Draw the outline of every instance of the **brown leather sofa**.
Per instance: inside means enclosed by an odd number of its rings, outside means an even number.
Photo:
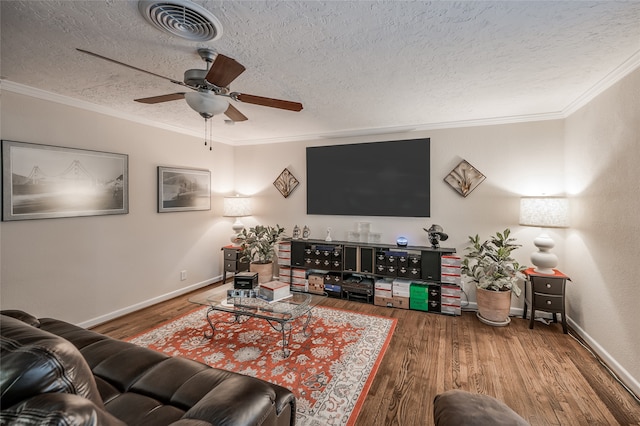
[[[99,334],[56,319],[44,318],[38,319],[22,311],[2,311],[0,317],[0,371],[0,425],[146,425],[161,426],[254,425],[293,426],[295,422],[295,397],[288,389],[262,380],[210,367],[195,361],[167,355]]]

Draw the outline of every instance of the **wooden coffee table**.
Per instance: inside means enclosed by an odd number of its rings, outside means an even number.
[[[205,315],[212,332],[205,332],[204,337],[210,339],[214,337],[218,324],[224,323],[228,324],[243,323],[252,318],[257,318],[267,321],[274,330],[282,334],[283,356],[288,357],[290,353],[288,346],[293,322],[299,319],[303,322],[303,332],[308,338],[307,329],[312,317],[313,308],[326,298],[326,294],[315,294],[292,291],[291,297],[275,302],[268,302],[260,298],[238,297],[231,299],[232,303],[228,303],[226,290],[233,288],[228,286],[221,286],[193,296],[189,298],[189,302],[209,307]],[[233,320],[220,319],[212,320],[210,314],[217,311],[233,314]]]

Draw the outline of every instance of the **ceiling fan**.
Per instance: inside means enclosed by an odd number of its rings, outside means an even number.
[[[216,115],[223,113],[234,122],[247,120],[248,118],[237,109],[229,103],[228,99],[246,103],[299,112],[304,108],[301,103],[229,91],[229,84],[245,71],[245,67],[233,59],[208,48],[198,48],[198,54],[207,64],[207,69],[190,69],[185,71],[183,81],[179,81],[79,48],[78,51],[142,72],[167,80],[173,83],[194,90],[190,92],[180,92],[144,98],[134,99],[134,101],[147,104],[153,104],[184,99],[190,107],[201,115],[206,120]]]

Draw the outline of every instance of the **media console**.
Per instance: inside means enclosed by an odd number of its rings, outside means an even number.
[[[319,293],[326,292],[329,296],[375,304],[381,306],[404,308],[456,315],[460,315],[460,259],[454,256],[455,248],[435,248],[419,246],[398,247],[394,245],[342,241],[306,240],[288,240],[280,243],[279,252],[280,280],[289,282],[292,290]]]

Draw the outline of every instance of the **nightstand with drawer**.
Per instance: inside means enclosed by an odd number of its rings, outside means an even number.
[[[238,272],[245,271],[249,271],[249,262],[240,262],[241,254],[241,247],[237,246],[230,246],[232,245],[222,247],[223,255],[223,282],[227,282],[227,273],[231,272],[234,274]]]
[[[566,281],[571,279],[558,270],[554,270],[554,274],[540,274],[535,272],[533,268],[529,268],[524,272],[528,279],[525,288],[525,297],[523,317],[525,319],[528,312],[528,306],[531,306],[531,312],[529,328],[533,329],[536,310],[551,313],[553,316],[553,321],[557,323],[557,314],[561,314],[562,327],[565,334],[567,333],[567,327],[565,309],[565,293]]]

